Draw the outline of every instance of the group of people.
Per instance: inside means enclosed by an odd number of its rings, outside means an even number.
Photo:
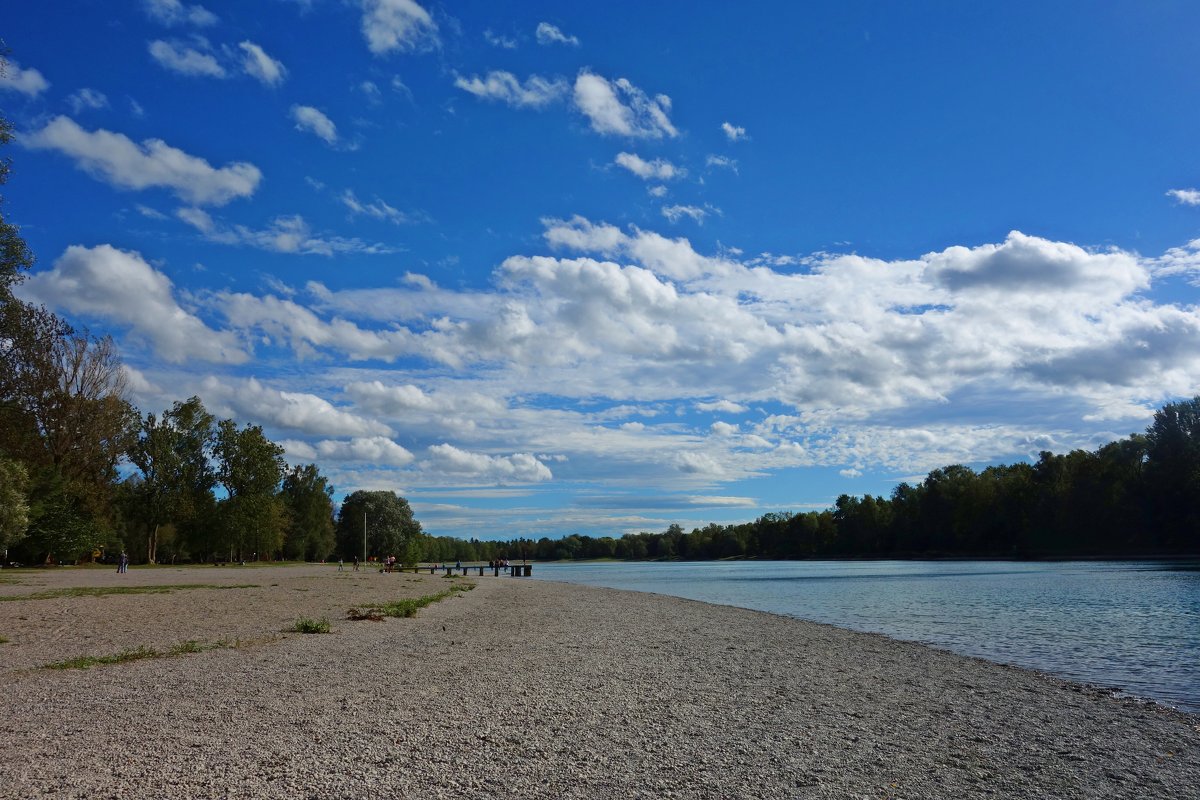
[[[118,573],[125,573],[128,571],[129,557],[126,552],[122,551],[118,558],[117,568]]]

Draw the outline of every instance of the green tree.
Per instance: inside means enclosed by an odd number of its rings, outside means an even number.
[[[268,439],[260,426],[248,425],[239,430],[233,420],[222,420],[217,426],[213,449],[217,464],[216,473],[217,481],[226,490],[227,498],[221,502],[221,532],[224,545],[244,558],[248,551],[256,559],[277,553],[283,544],[286,524],[286,512],[277,493],[286,468],[281,447]]]
[[[129,448],[128,457],[140,472],[139,480],[130,482],[135,518],[144,523],[147,539],[147,561],[156,562],[160,531],[163,526],[191,522],[197,513],[207,507],[206,497],[210,497],[216,478],[210,462],[215,436],[214,417],[206,411],[197,396],[177,403],[160,418],[151,413],[141,423],[139,434]]]
[[[422,533],[420,524],[414,517],[407,500],[389,491],[359,491],[347,495],[339,511],[336,529],[337,552],[346,559],[363,554],[365,529],[367,555],[376,557],[405,556],[407,543]]]
[[[315,464],[292,467],[284,476],[281,492],[281,497],[288,514],[288,522],[284,545],[284,555],[291,559],[324,560],[334,551],[336,544],[334,533],[333,506],[332,499],[333,489],[319,472]]]
[[[24,464],[0,457],[0,547],[6,556],[10,546],[25,537],[29,523],[28,488],[29,478]]]
[[[1182,547],[1195,548],[1200,541],[1200,395],[1190,400],[1169,404],[1156,413],[1146,435],[1146,474],[1149,498],[1154,509],[1158,544],[1169,549]]]

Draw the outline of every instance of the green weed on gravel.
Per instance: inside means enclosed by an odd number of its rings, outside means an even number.
[[[177,644],[165,651],[160,651],[150,647],[142,646],[115,654],[100,656],[83,656],[43,665],[43,668],[60,670],[73,669],[83,670],[98,666],[116,664],[148,659],[173,657],[217,649],[238,647],[241,643],[237,641],[222,640],[211,643],[205,643],[193,640],[188,640]]]
[[[416,598],[409,598],[382,604],[366,604],[362,608],[374,611],[379,615],[386,617],[406,618],[413,617],[420,609],[449,597],[456,593],[468,591],[476,587],[474,583],[462,583],[453,585],[446,590],[437,593]],[[372,619],[376,615],[364,614],[357,609],[351,609],[348,613],[348,619]]]
[[[307,634],[321,634],[330,633],[331,629],[329,621],[323,618],[318,620],[305,617],[302,617],[297,620],[292,629],[295,632]]]
[[[112,595],[161,594],[179,590],[200,589],[228,589],[261,588],[256,584],[227,585],[205,584],[173,584],[173,585],[98,587],[77,587],[49,590],[23,595],[0,595],[0,601],[11,601],[82,597],[91,597]]]

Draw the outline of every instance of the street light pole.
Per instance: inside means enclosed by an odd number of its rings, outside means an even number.
[[[367,560],[367,514],[364,509],[363,540],[363,563],[365,567]]]

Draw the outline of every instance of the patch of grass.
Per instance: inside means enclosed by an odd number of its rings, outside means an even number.
[[[255,584],[226,585],[206,584],[176,584],[134,587],[125,586],[111,587],[75,587],[49,590],[23,595],[8,595],[0,596],[0,601],[33,600],[78,597],[90,597],[112,595],[158,594],[168,593],[180,590],[199,589],[228,589],[261,588]]]
[[[10,641],[7,637],[1,636],[0,637],[0,644],[5,644],[9,642]]]
[[[451,586],[447,589],[438,593],[415,598],[409,598],[382,604],[367,604],[363,608],[369,610],[373,610],[383,617],[407,618],[415,616],[420,609],[447,598],[458,592],[464,592],[475,588],[475,583],[459,583]],[[350,609],[348,619],[375,619],[367,615],[357,609]]]
[[[164,651],[144,646],[105,656],[82,656],[71,659],[45,664],[42,668],[59,670],[74,669],[89,669],[93,667],[157,658],[167,658],[225,648],[235,648],[241,646],[242,642],[224,640],[208,643],[191,640],[181,642]]]
[[[123,663],[145,659],[161,657],[163,655],[156,650],[142,646],[138,648],[107,656],[82,656],[45,665],[45,668],[62,670],[69,669],[88,669],[95,666]]]
[[[305,617],[301,617],[296,622],[292,629],[295,632],[307,634],[321,634],[330,633],[331,629],[329,621],[324,618],[318,620]]]

